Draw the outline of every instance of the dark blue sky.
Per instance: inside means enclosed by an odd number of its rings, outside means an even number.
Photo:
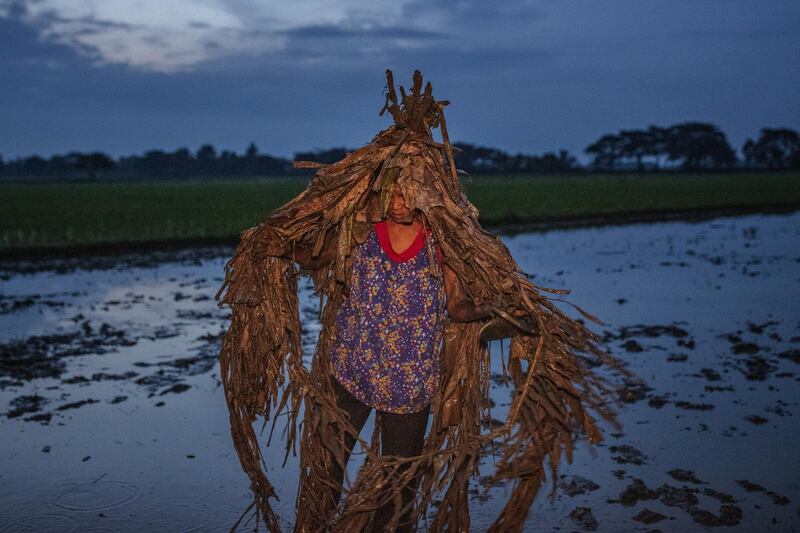
[[[384,70],[391,67],[397,82],[407,85],[415,67],[433,84],[435,97],[452,101],[447,116],[451,138],[518,152],[534,153],[565,148],[580,156],[584,148],[603,133],[690,120],[710,121],[722,127],[736,149],[762,127],[800,127],[800,2],[794,0],[649,0],[470,1],[296,0],[289,2],[242,0],[30,0],[0,0],[0,123],[0,154],[3,158],[99,149],[115,156],[185,146],[194,152],[203,142],[241,153],[251,140],[265,153],[287,156],[298,150],[363,145],[390,120],[377,114],[383,104]]]

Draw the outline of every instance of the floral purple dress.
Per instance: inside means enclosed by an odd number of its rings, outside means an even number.
[[[422,228],[413,244],[400,255],[391,248],[386,221],[375,224],[367,240],[355,248],[349,297],[342,303],[337,315],[337,331],[331,354],[331,366],[334,377],[354,396],[367,405],[381,411],[406,414],[420,411],[430,403],[439,381],[439,354],[445,318],[445,293],[441,277],[433,276],[425,244],[426,232]]]

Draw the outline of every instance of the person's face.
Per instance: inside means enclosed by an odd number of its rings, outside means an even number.
[[[400,188],[395,182],[392,187],[388,213],[390,219],[397,224],[411,224],[415,217],[414,211],[408,208]]]

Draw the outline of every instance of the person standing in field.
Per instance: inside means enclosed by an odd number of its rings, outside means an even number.
[[[470,530],[469,496],[482,459],[496,450],[494,474],[481,476],[481,485],[509,487],[511,494],[490,529],[520,532],[549,467],[551,479],[557,479],[558,458],[571,455],[575,440],[584,434],[588,443],[600,442],[602,434],[591,411],[615,424],[605,378],[594,369],[604,364],[626,373],[616,359],[596,346],[597,335],[559,309],[543,291],[564,295],[568,290],[539,287],[520,269],[502,240],[480,226],[478,211],[467,198],[457,172],[443,112],[449,101],[433,99],[430,82],[423,87],[421,72],[415,71],[410,92],[396,93],[391,71],[387,71],[385,111],[394,121],[368,143],[335,163],[295,162],[295,167],[317,169],[303,192],[242,233],[234,256],[225,264],[225,277],[216,297],[220,305],[231,305],[231,323],[223,338],[220,353],[220,375],[229,411],[233,442],[255,498],[233,529],[251,509],[272,533],[280,533],[280,518],[269,501],[279,496],[266,474],[267,467],[253,424],[259,417],[285,420],[285,457],[299,449],[299,488],[295,506],[294,532],[410,530],[423,516],[437,532]],[[320,299],[320,334],[309,366],[304,359],[296,280],[302,272],[309,274]],[[510,337],[502,374],[513,389],[504,422],[491,415],[489,340]],[[360,443],[366,457],[353,482],[345,487],[343,475],[356,441]],[[370,444],[359,435],[373,408],[377,419]],[[442,142],[433,139],[432,130],[439,128]],[[585,318],[603,323],[579,309]]]
[[[437,246],[436,259],[443,271],[443,279],[433,276],[425,245],[431,234],[420,219],[420,212],[408,208],[399,186],[391,187],[388,217],[376,223],[365,243],[356,247],[350,282],[350,292],[337,314],[335,339],[331,357],[331,369],[338,407],[345,410],[353,427],[360,433],[372,409],[378,410],[381,427],[381,454],[405,457],[418,456],[422,450],[433,396],[439,383],[439,353],[446,316],[457,323],[481,320],[491,316],[490,305],[474,305],[465,296],[460,282],[453,271],[441,262],[440,252]],[[317,259],[311,258],[311,249],[300,246],[290,246],[271,251],[276,255],[291,258],[304,268],[316,270],[327,265],[333,258],[334,246],[325,248]],[[344,471],[336,462],[329,473],[334,485],[330,493],[331,504],[334,508],[338,503]],[[396,508],[390,503],[378,509],[372,531],[383,532]],[[414,495],[416,480],[403,489],[402,506],[407,506]],[[355,444],[355,438],[348,435],[346,441],[345,464]],[[406,520],[397,531],[411,531],[412,524]]]

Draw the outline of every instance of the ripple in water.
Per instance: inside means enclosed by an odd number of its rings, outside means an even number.
[[[78,523],[75,519],[66,514],[56,513],[43,513],[20,518],[1,527],[0,532],[33,532],[37,533],[43,531],[58,533],[62,532],[67,533],[79,530]]]
[[[73,511],[95,511],[112,509],[135,500],[141,491],[137,486],[129,483],[117,481],[98,481],[79,485],[63,491],[56,496],[53,503],[63,509]]]

